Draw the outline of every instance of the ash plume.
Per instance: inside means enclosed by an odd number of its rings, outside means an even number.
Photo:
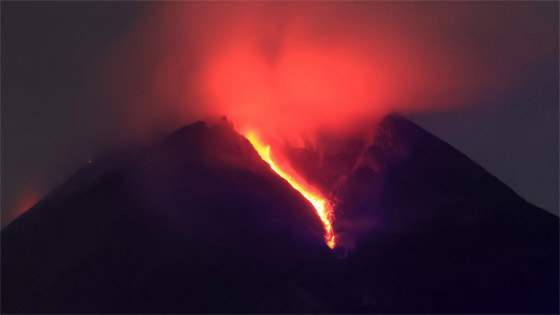
[[[557,44],[548,40],[545,32],[538,32],[551,26],[534,12],[543,8],[521,4],[513,6],[494,3],[469,4],[465,3],[442,4],[384,3],[323,3],[319,6],[311,3],[189,3],[151,3],[146,5],[134,28],[108,52],[100,86],[105,104],[119,104],[123,124],[129,133],[141,133],[154,128],[169,125],[176,127],[195,120],[224,115],[233,121],[238,130],[256,129],[271,142],[289,142],[297,146],[314,141],[318,129],[339,133],[369,130],[369,122],[394,111],[403,112],[450,110],[466,106],[476,106],[478,99],[495,97],[505,90],[513,88],[521,80],[528,80],[526,71],[517,66],[522,61],[527,68],[533,66]]]

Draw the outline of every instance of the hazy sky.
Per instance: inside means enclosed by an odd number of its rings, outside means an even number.
[[[167,106],[165,101],[136,109],[135,116],[131,116],[130,99],[156,100],[144,90],[147,81],[130,79],[148,77],[161,67],[176,68],[175,60],[185,56],[176,52],[195,50],[209,41],[192,41],[178,48],[172,45],[176,30],[157,23],[163,13],[171,26],[176,16],[167,17],[167,11],[181,12],[156,3],[114,2],[1,2],[1,53],[2,227],[78,169],[103,152],[148,134],[162,134],[199,117],[179,116],[171,119],[175,105]],[[336,16],[346,22],[351,21],[356,29],[377,26],[369,23],[382,11],[396,12],[394,18],[378,24],[391,31],[420,30],[403,43],[429,41],[443,47],[459,47],[463,53],[477,71],[467,72],[471,64],[459,65],[452,71],[434,69],[442,80],[476,87],[475,93],[463,98],[465,104],[409,113],[408,117],[466,154],[530,202],[558,215],[559,134],[558,6],[558,2],[478,2],[469,4],[423,3],[409,4],[404,2],[389,8],[349,8]],[[197,38],[198,27],[207,24],[214,31],[213,20],[200,19],[184,25],[191,38]],[[421,62],[410,63],[416,65],[410,73],[436,79]],[[419,78],[406,83],[408,90],[413,86],[421,92],[430,88]],[[445,85],[437,84],[429,99],[452,100],[436,90]],[[308,5],[304,17],[313,16],[315,7],[330,5],[315,2]],[[318,19],[317,26],[336,30],[338,25]],[[380,37],[388,47],[397,47],[387,32]],[[114,80],[106,79],[108,64],[115,70]],[[104,90],[119,96],[105,103]],[[196,81],[188,81],[187,90],[197,88]],[[277,23],[266,32],[282,29],[282,23]],[[196,63],[203,58],[192,53],[191,63]],[[394,75],[392,81],[402,81],[405,76]],[[377,3],[363,3],[359,6],[384,6]],[[431,46],[427,45],[422,54],[429,56]],[[464,73],[475,74],[467,80],[461,77]],[[130,124],[130,117],[139,117],[135,124]],[[284,13],[274,14],[275,19],[284,18]],[[402,53],[414,59],[414,51]],[[325,9],[323,17],[336,11]],[[196,52],[206,58],[206,49]],[[379,59],[394,54],[379,53]],[[324,42],[331,43],[334,39],[325,36]],[[403,26],[399,21],[413,21]],[[482,78],[477,74],[484,74],[492,79]]]

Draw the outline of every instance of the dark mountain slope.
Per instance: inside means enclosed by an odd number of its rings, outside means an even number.
[[[94,169],[84,170],[2,231],[2,312],[65,312],[110,313],[129,312],[323,312],[331,310],[342,296],[332,299],[326,289],[334,286],[325,275],[335,259],[322,240],[322,226],[310,204],[280,178],[261,160],[248,141],[236,133],[225,123],[209,128],[203,123],[197,123],[180,130],[159,144],[113,170],[93,175]]]
[[[336,173],[345,172],[330,195],[337,201],[335,228],[342,246],[331,252],[323,242],[323,229],[311,205],[263,162],[248,141],[234,131],[226,122],[210,127],[201,122],[187,126],[152,147],[116,161],[93,162],[2,231],[2,312],[65,313],[434,313],[558,313],[558,218],[529,204],[464,155],[400,116],[390,115],[378,125],[374,144],[359,153],[360,142],[344,141],[348,154],[331,153],[326,165],[336,165],[337,170],[315,179],[331,187]],[[307,152],[297,152],[299,168],[311,167]]]
[[[381,301],[378,305],[381,312],[504,312],[509,313],[558,312],[559,277],[558,268],[558,217],[527,203],[510,189],[458,151],[400,116],[390,115],[379,124],[374,143],[362,153],[350,174],[338,182],[332,197],[338,201],[336,229],[340,234],[341,241],[356,249],[348,255],[348,264],[360,272],[370,286],[371,294]]]

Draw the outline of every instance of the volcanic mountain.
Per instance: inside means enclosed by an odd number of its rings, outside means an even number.
[[[313,163],[316,152],[294,151],[294,170],[320,175],[308,176],[335,204],[334,230],[339,241],[333,251],[325,243],[323,226],[312,205],[261,158],[250,142],[225,121],[209,126],[201,121],[183,128],[156,144],[121,158],[95,160],[2,230],[2,313],[310,313],[435,312],[458,313],[470,312],[545,313],[558,312],[559,279],[558,218],[529,204],[460,152],[399,115],[389,115],[372,130],[375,139],[370,146],[349,145],[350,149],[323,159],[323,164]]]

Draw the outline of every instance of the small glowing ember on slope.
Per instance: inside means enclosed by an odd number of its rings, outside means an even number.
[[[325,231],[325,243],[332,249],[336,246],[336,241],[332,225],[333,215],[331,206],[326,199],[318,193],[314,193],[306,184],[301,181],[299,182],[290,175],[284,170],[280,169],[278,165],[272,160],[270,152],[270,146],[260,142],[254,133],[247,133],[246,136],[263,160],[267,162],[276,173],[287,181],[291,186],[302,194],[314,207],[323,224]]]

